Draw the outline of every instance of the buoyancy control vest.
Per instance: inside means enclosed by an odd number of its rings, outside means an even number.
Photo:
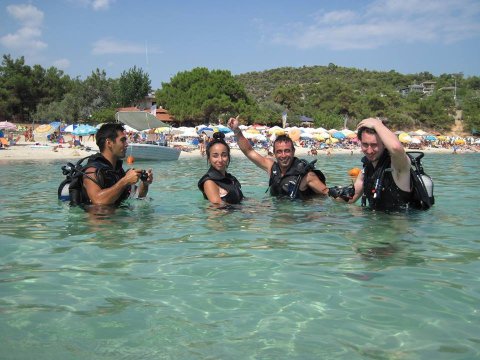
[[[93,181],[103,189],[108,188],[112,186],[125,176],[125,172],[122,166],[122,160],[118,160],[115,167],[100,153],[98,153],[82,159],[74,166],[69,163],[67,174],[64,166],[62,169],[67,177],[60,185],[58,191],[59,199],[66,201],[70,201],[70,205],[83,205],[92,204],[83,185],[84,175]],[[128,185],[114,204],[118,205],[123,201],[129,197],[131,189]],[[86,165],[82,165],[82,162],[88,158]],[[94,168],[96,171],[86,171],[90,168]],[[96,177],[96,181],[92,176],[94,173]]]
[[[221,199],[229,204],[239,204],[244,197],[241,189],[241,185],[239,181],[232,175],[228,173],[224,176],[218,171],[211,166],[207,173],[200,179],[198,183],[198,187],[203,194],[204,198],[207,199],[207,197],[204,191],[204,184],[207,180],[211,180],[217,184],[220,187],[227,191],[227,194]]]
[[[365,157],[361,158],[364,165],[363,172],[364,179],[363,184],[362,206],[366,206],[368,200],[368,204],[371,209],[378,210],[396,211],[400,210],[407,209],[412,199],[412,192],[407,192],[400,189],[396,184],[392,176],[391,159],[390,155],[386,149],[379,159],[376,167]]]
[[[314,168],[314,162],[309,163],[305,160],[294,157],[291,165],[284,175],[282,176],[280,168],[276,161],[272,166],[269,182],[270,195],[275,196],[288,196],[292,198],[300,198],[304,199],[315,195],[315,192],[309,188],[303,191],[299,190],[300,183],[303,178],[309,171],[313,171],[324,184],[325,182],[325,175],[319,170]]]

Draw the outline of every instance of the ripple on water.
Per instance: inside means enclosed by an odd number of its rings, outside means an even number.
[[[206,204],[195,184],[207,168],[205,159],[183,159],[173,163],[135,164],[141,167],[153,167],[156,179],[149,192],[151,200],[130,203],[112,213],[90,212],[60,204],[55,200],[56,188],[61,179],[60,162],[3,164],[0,185],[2,189],[0,262],[0,332],[3,336],[2,351],[24,358],[48,359],[54,353],[60,358],[336,358],[479,358],[479,327],[476,319],[479,300],[478,279],[480,245],[476,232],[478,195],[475,171],[478,155],[453,156],[427,154],[423,164],[435,182],[436,205],[429,211],[406,214],[381,214],[324,199],[302,202],[279,201],[264,194],[268,184],[265,174],[239,156],[232,159],[231,171],[241,182],[247,201],[233,210],[216,210]],[[359,165],[359,156],[319,157],[318,165],[326,175],[329,185],[349,184],[347,169]]]

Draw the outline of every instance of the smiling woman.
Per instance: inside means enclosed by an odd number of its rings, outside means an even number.
[[[213,140],[207,146],[206,150],[207,156],[207,160],[210,165],[208,172],[198,181],[198,186],[204,197],[214,204],[222,205],[223,204],[239,204],[243,198],[243,194],[241,190],[241,185],[237,179],[226,171],[231,161],[230,152],[230,148],[224,139],[225,135],[220,132],[213,133]]]

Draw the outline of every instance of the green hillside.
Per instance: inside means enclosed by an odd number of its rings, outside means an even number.
[[[249,72],[235,77],[245,88],[247,92],[257,103],[260,109],[259,120],[268,123],[278,123],[280,114],[286,109],[290,123],[295,124],[299,122],[299,116],[303,115],[314,119],[315,125],[327,127],[340,127],[346,122],[348,127],[353,128],[364,117],[375,116],[387,119],[392,129],[415,129],[420,127],[434,131],[450,130],[455,123],[454,118],[458,109],[463,110],[465,121],[463,126],[467,129],[478,127],[480,110],[479,101],[480,77],[464,78],[463,74],[445,74],[435,76],[427,72],[415,74],[401,74],[395,71],[381,72],[342,67],[330,64],[326,66],[316,66],[295,68],[287,67],[258,72]]]

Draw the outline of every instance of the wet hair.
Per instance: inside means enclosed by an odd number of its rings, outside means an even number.
[[[107,138],[108,139],[109,139],[114,142],[118,135],[118,131],[124,132],[125,130],[124,126],[122,124],[118,123],[104,123],[100,128],[96,134],[96,143],[101,153],[104,150]]]
[[[213,138],[214,139],[207,143],[206,150],[207,158],[207,162],[208,162],[210,155],[210,149],[213,145],[217,144],[221,144],[225,146],[227,149],[228,161],[227,168],[230,163],[231,159],[230,154],[230,149],[229,145],[225,142],[224,137],[225,139],[225,134],[221,132],[217,132],[213,133]]]
[[[281,142],[290,143],[293,153],[295,150],[295,149],[293,141],[288,135],[282,134],[284,135],[279,135],[275,140],[273,144],[273,149],[275,154],[275,146],[276,144]]]
[[[366,127],[360,127],[357,132],[357,137],[360,142],[362,139],[362,135],[365,131],[365,133],[374,135],[378,133],[374,130],[374,129]]]

